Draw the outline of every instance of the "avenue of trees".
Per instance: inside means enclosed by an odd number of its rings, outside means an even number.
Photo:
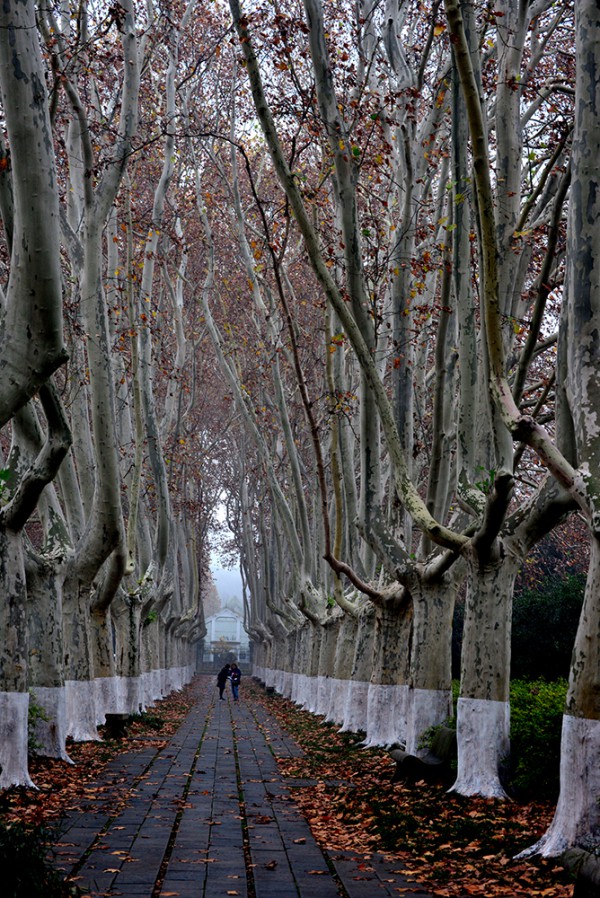
[[[2,367],[0,548],[0,788],[27,783],[27,721],[30,690],[45,712],[37,738],[43,753],[67,759],[66,739],[95,739],[106,714],[134,712],[189,679],[204,630],[202,600],[212,531],[223,514],[242,568],[245,611],[257,676],[303,706],[348,730],[364,731],[366,745],[402,744],[418,755],[424,733],[452,715],[452,623],[457,597],[465,604],[457,721],[457,793],[504,798],[500,766],[510,750],[511,619],[514,582],[537,543],[582,521],[589,544],[589,573],[573,654],[562,732],[560,797],[552,827],[531,851],[554,856],[574,844],[596,845],[600,834],[600,281],[600,230],[597,163],[600,153],[600,13],[595,2],[427,0],[221,2],[7,3],[0,10]]]

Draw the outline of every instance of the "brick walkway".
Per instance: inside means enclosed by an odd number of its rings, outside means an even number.
[[[165,749],[149,748],[119,756],[105,770],[98,799],[91,797],[89,807],[66,818],[55,850],[57,867],[73,877],[90,898],[105,896],[131,898],[220,898],[226,896],[253,898],[427,898],[426,894],[378,855],[367,858],[347,852],[326,854],[319,848],[293,798],[294,780],[280,776],[273,752],[279,756],[300,755],[300,749],[264,710],[250,701],[219,701],[211,677],[197,677],[194,685],[199,701]],[[133,785],[133,790],[117,817],[108,817],[110,800]]]

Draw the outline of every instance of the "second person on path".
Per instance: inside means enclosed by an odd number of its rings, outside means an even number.
[[[239,698],[239,686],[241,679],[241,672],[234,662],[231,666],[230,677],[231,675],[231,685],[233,697],[234,701],[238,702]]]

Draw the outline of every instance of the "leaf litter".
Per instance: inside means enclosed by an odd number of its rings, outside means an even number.
[[[338,728],[277,695],[268,695],[254,683],[250,685],[253,701],[259,702],[268,721],[269,715],[294,738],[305,754],[300,757],[278,757],[278,763],[320,846],[329,852],[359,852],[367,862],[374,853],[389,863],[388,873],[410,877],[437,896],[492,898],[531,898],[538,895],[547,898],[572,898],[573,878],[555,859],[532,858],[526,861],[514,861],[515,855],[539,839],[551,822],[555,806],[550,802],[525,802],[463,797],[449,792],[443,784],[390,782],[396,766],[384,749],[360,747],[364,734],[338,733]],[[294,780],[310,780],[310,785],[294,784]]]
[[[518,852],[537,841],[551,822],[555,807],[549,802],[506,802],[462,797],[446,791],[444,786],[424,783],[390,783],[395,767],[385,750],[359,747],[363,734],[338,733],[336,728],[278,696],[269,696],[248,678],[246,691],[278,725],[286,729],[304,751],[304,757],[278,758],[280,770],[288,778],[294,800],[299,804],[318,843],[329,852],[342,851],[360,854],[367,863],[374,852],[391,864],[388,873],[409,876],[437,896],[448,898],[471,895],[481,898],[570,898],[573,893],[572,877],[553,859],[512,860]],[[123,781],[106,786],[98,782],[107,763],[119,754],[150,746],[163,749],[196,703],[192,685],[156,703],[151,718],[161,718],[160,732],[156,733],[156,720],[135,719],[124,738],[97,743],[69,743],[67,749],[74,765],[55,759],[31,757],[30,773],[39,790],[17,788],[0,793],[0,822],[43,827],[61,818],[67,811],[80,810],[100,798],[115,810],[129,795],[130,784]],[[295,785],[293,779],[310,781]]]

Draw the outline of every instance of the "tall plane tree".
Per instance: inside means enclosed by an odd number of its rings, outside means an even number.
[[[590,559],[584,601],[575,642],[562,730],[559,800],[554,818],[548,831],[530,851],[553,857],[572,845],[595,846],[600,835],[600,435],[598,427],[600,408],[600,362],[598,352],[598,329],[600,321],[600,215],[597,160],[600,149],[600,86],[597,75],[600,64],[600,8],[590,0],[579,0],[576,4],[576,54],[577,64],[574,136],[572,158],[572,183],[568,225],[566,307],[562,320],[559,372],[561,390],[565,405],[561,419],[561,444],[569,459],[578,469],[575,477],[565,461],[558,474],[575,482],[586,511],[590,532]]]
[[[0,365],[4,373],[0,412],[0,425],[7,424],[39,389],[47,431],[41,451],[24,467],[14,458],[3,471],[3,506],[0,512],[0,573],[2,597],[0,607],[0,787],[30,783],[27,771],[28,659],[23,528],[34,509],[43,486],[53,479],[70,441],[69,431],[48,379],[65,359],[62,329],[62,305],[60,268],[58,186],[44,73],[33,4],[7,2],[0,12],[0,88],[8,141],[0,146],[2,167],[0,201],[5,240],[10,259],[8,281],[0,298]]]

